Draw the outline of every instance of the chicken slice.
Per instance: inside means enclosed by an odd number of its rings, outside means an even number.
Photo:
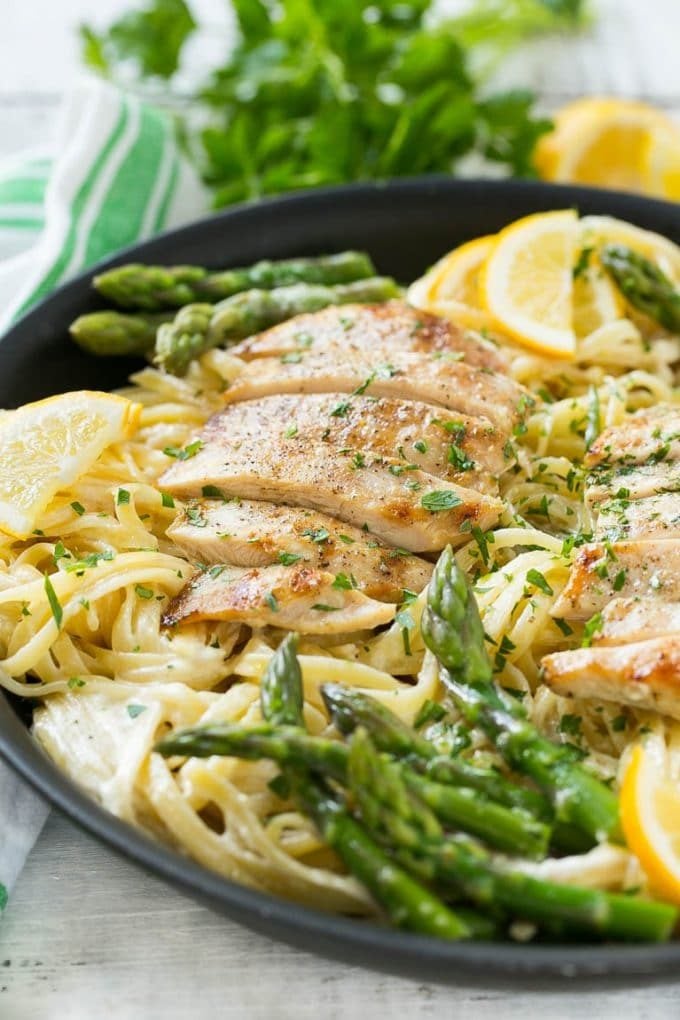
[[[627,465],[676,461],[680,459],[680,407],[662,404],[636,413],[621,425],[608,428],[602,432],[587,451],[584,462],[586,466],[621,464]]]
[[[559,695],[581,698],[595,698],[658,712],[680,720],[680,635],[671,635],[616,647],[593,647],[555,653],[544,657],[542,661],[543,677],[546,684]]]
[[[416,309],[401,300],[374,305],[349,305],[328,308],[315,313],[299,315],[262,333],[254,335],[232,348],[231,352],[246,360],[264,357],[282,357],[312,349],[317,353],[331,354],[337,358],[350,354],[376,355],[385,360],[396,350],[431,352],[439,351],[461,353],[468,364],[501,372],[508,369],[508,360],[495,345],[479,336],[438,316]]]
[[[665,493],[680,493],[680,460],[640,465],[620,465],[613,467],[604,465],[591,471],[586,479],[585,500],[592,509],[596,509],[599,504],[611,498],[633,500],[645,498]]]
[[[663,493],[634,500],[623,497],[615,498],[597,505],[597,517],[594,538],[598,540],[617,541],[646,538],[653,539],[680,539],[680,493]]]
[[[680,634],[680,602],[666,602],[655,599],[617,598],[607,604],[602,613],[601,626],[593,636],[592,641],[593,646],[603,646],[618,645],[642,641],[666,635]]]
[[[228,566],[217,566],[196,575],[171,603],[162,620],[165,626],[208,619],[242,623],[254,628],[269,626],[318,635],[344,634],[378,627],[391,621],[396,611],[394,606],[370,599],[360,591],[335,587],[335,574],[314,569],[302,564],[287,567],[282,565],[251,569]]]
[[[178,517],[168,530],[168,537],[191,558],[205,564],[229,563],[241,567],[263,567],[279,563],[291,565],[296,563],[336,575],[337,583],[353,585],[370,597],[385,601],[402,602],[405,591],[420,592],[427,584],[432,572],[432,565],[423,559],[383,545],[361,530],[314,511],[251,500],[206,500],[199,502]]]
[[[552,609],[552,615],[559,618],[585,620],[603,609],[610,600],[617,597],[628,598],[648,598],[661,602],[680,600],[680,541],[642,540],[601,545],[595,544],[584,545],[577,551],[567,584]]]
[[[313,440],[291,427],[271,419],[270,408],[265,400],[251,403],[231,405],[208,422],[202,435],[203,447],[191,458],[176,461],[160,480],[161,487],[183,498],[209,495],[216,487],[224,497],[238,496],[249,499],[260,499],[318,510],[371,532],[379,539],[412,552],[438,551],[449,543],[461,544],[474,524],[487,531],[497,521],[504,507],[500,500],[437,478],[419,469],[409,470],[402,460],[356,455],[340,446],[330,430],[325,442],[322,434]]]
[[[228,404],[276,394],[295,393],[345,393],[349,402],[357,394],[420,401],[473,417],[484,418],[509,433],[535,401],[522,387],[503,375],[474,367],[437,352],[430,354],[397,350],[390,352],[388,359],[359,352],[340,352],[335,355],[314,350],[295,355],[295,359],[261,358],[247,364],[242,372],[231,384],[224,397]]]
[[[227,415],[224,427],[219,414],[208,424],[212,435],[228,430],[230,435],[246,442],[260,442],[264,420],[285,437],[292,430],[300,443],[322,442],[352,458],[386,457],[400,462],[402,469],[394,468],[393,473],[405,473],[416,467],[428,473],[476,490],[498,494],[498,477],[514,463],[514,452],[502,433],[484,420],[457,415],[419,403],[357,396],[348,401],[342,394],[309,394],[265,397],[258,401],[245,401]]]

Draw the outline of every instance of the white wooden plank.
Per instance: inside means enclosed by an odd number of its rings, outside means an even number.
[[[475,1020],[521,1020],[597,1016],[598,1020],[623,1020],[646,1017],[678,1017],[680,986],[666,983],[629,989],[568,984],[539,988],[488,988],[483,980],[451,987],[396,978],[314,957],[251,933],[185,898],[114,856],[55,816],[51,819],[15,891],[14,899],[0,927],[0,1016],[9,1020],[89,1020],[101,1016],[125,1020],[214,1020],[319,1020],[344,1020],[359,1014],[373,1019],[471,1017]]]

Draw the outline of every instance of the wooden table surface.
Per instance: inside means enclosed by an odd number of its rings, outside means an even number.
[[[5,1020],[170,1020],[220,1017],[226,1020],[306,1020],[348,1018],[360,1012],[371,1019],[469,1017],[479,1020],[592,1017],[601,1020],[676,1018],[680,1015],[680,981],[644,982],[628,987],[572,983],[530,988],[488,989],[480,982],[452,987],[385,976],[363,968],[350,967],[303,953],[248,932],[139,870],[76,829],[64,818],[52,814],[14,891],[9,908],[0,922],[0,1019]],[[680,115],[680,61],[676,53],[680,31],[680,0],[596,0],[600,20],[586,36],[577,40],[545,41],[513,60],[504,72],[504,83],[531,83],[542,93],[547,109],[581,92],[615,93],[649,99]],[[73,26],[85,19],[104,20],[129,6],[129,0],[4,0],[0,52],[0,156],[40,143],[51,131],[62,95],[78,65]],[[195,0],[194,7],[224,24],[223,0]]]

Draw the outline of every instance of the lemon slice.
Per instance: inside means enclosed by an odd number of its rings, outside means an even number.
[[[0,418],[0,530],[19,538],[28,537],[35,528],[39,517],[55,494],[61,489],[70,485],[92,465],[109,444],[128,437],[136,428],[141,407],[124,398],[101,392],[80,391],[64,394],[26,405]]]
[[[579,183],[631,191],[649,191],[649,143],[655,133],[674,127],[665,115],[644,103],[614,98],[592,97],[568,104],[555,115],[555,129],[537,143],[534,161],[539,174],[547,180]]]
[[[620,802],[622,827],[629,847],[639,860],[655,892],[675,904],[680,904],[680,790],[677,783],[672,781],[669,775],[665,742],[659,737],[649,737],[644,743],[634,746],[623,779]]]
[[[522,344],[555,356],[567,358],[573,356],[577,339],[572,326],[573,270],[577,245],[578,218],[574,210],[563,210],[555,212],[534,214],[513,222],[501,232],[480,273],[480,298],[482,306],[496,327]]]
[[[472,240],[454,249],[437,262],[423,277],[413,283],[407,292],[407,299],[413,305],[442,315],[470,328],[479,329],[489,325],[488,318],[479,306],[479,271],[495,242],[495,236],[489,235]]]
[[[573,307],[572,322],[574,331],[578,339],[584,338],[603,326],[620,319],[625,313],[625,300],[602,266],[596,251],[585,246],[586,263],[581,271],[576,271],[573,282]]]

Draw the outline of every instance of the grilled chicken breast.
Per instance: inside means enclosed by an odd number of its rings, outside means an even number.
[[[265,357],[278,358],[310,350],[332,356],[337,360],[348,353],[375,356],[380,360],[388,359],[394,351],[439,352],[461,353],[468,364],[494,371],[504,372],[508,366],[507,360],[497,347],[476,334],[457,326],[445,319],[416,309],[401,300],[374,305],[349,305],[328,308],[317,313],[299,315],[273,328],[245,340],[231,349],[233,353],[245,360]]]
[[[335,635],[372,628],[391,622],[396,610],[394,606],[370,599],[360,591],[336,587],[336,575],[300,564],[289,566],[270,566],[262,568],[214,567],[197,575],[171,603],[163,618],[164,625],[171,626],[181,622],[191,622],[207,619],[244,623],[254,628],[270,626],[317,635]]]
[[[680,541],[646,541],[617,542],[607,546],[593,544],[584,546],[577,551],[568,582],[553,607],[552,615],[561,618],[585,620],[603,609],[610,600],[617,597],[628,598],[648,598],[662,602],[680,600]]]
[[[201,497],[206,487],[219,489],[225,497],[239,496],[250,499],[262,499],[317,510],[369,531],[381,540],[413,552],[438,551],[450,542],[455,544],[465,540],[465,530],[476,524],[484,530],[496,522],[504,506],[500,500],[437,478],[398,459],[353,453],[340,445],[341,439],[331,428],[313,438],[293,426],[271,419],[271,407],[265,400],[231,405],[208,422],[202,435],[203,446],[195,456],[175,463],[162,477],[159,484],[172,493],[184,497]]]
[[[656,495],[632,500],[624,496],[599,503],[596,508],[597,516],[593,538],[612,542],[616,541],[647,538],[660,540],[667,539],[680,539],[680,493],[661,493]]]
[[[275,396],[244,402],[223,416],[214,416],[206,428],[210,435],[219,437],[227,432],[232,438],[251,443],[261,442],[265,421],[270,436],[281,435],[296,439],[298,445],[312,445],[320,441],[350,458],[356,468],[364,460],[374,460],[383,457],[400,462],[401,469],[395,467],[392,473],[399,475],[417,468],[433,475],[482,492],[498,494],[498,477],[514,463],[514,454],[504,435],[486,421],[450,413],[415,402],[355,396],[350,401],[344,394]]]
[[[637,412],[621,425],[605,429],[588,449],[585,459],[585,466],[590,467],[601,465],[632,465],[676,461],[680,459],[680,409],[673,405],[659,405],[653,408]]]
[[[583,698],[596,698],[628,705],[640,709],[654,710],[675,718],[680,718],[680,633],[615,647],[593,647],[557,653],[544,657],[542,663],[544,682],[559,695]]]
[[[632,500],[646,498],[665,493],[680,493],[680,461],[670,461],[659,463],[650,463],[639,465],[618,465],[614,467],[606,465],[596,468],[588,474],[586,481],[585,500],[592,509],[596,510],[601,502],[614,498],[622,498]]]
[[[390,352],[388,359],[359,352],[318,353],[313,350],[296,355],[294,360],[275,358],[261,358],[249,363],[224,394],[227,403],[250,400],[274,394],[297,393],[341,393],[351,395],[365,395],[419,401],[473,417],[484,418],[500,429],[510,432],[534,401],[523,388],[505,376],[471,366],[440,352],[429,354],[398,350]]]
[[[603,610],[601,628],[593,635],[592,642],[593,646],[626,644],[647,640],[651,638],[680,633],[680,602],[665,602],[651,599],[617,598],[607,604]]]
[[[168,531],[168,537],[192,559],[205,564],[229,563],[239,567],[261,567],[278,564],[293,565],[297,563],[335,576],[337,585],[354,586],[373,599],[401,603],[405,590],[419,592],[427,585],[432,572],[432,565],[423,559],[383,545],[361,530],[324,514],[301,508],[249,500],[220,501],[212,499],[200,501],[179,516]]]

